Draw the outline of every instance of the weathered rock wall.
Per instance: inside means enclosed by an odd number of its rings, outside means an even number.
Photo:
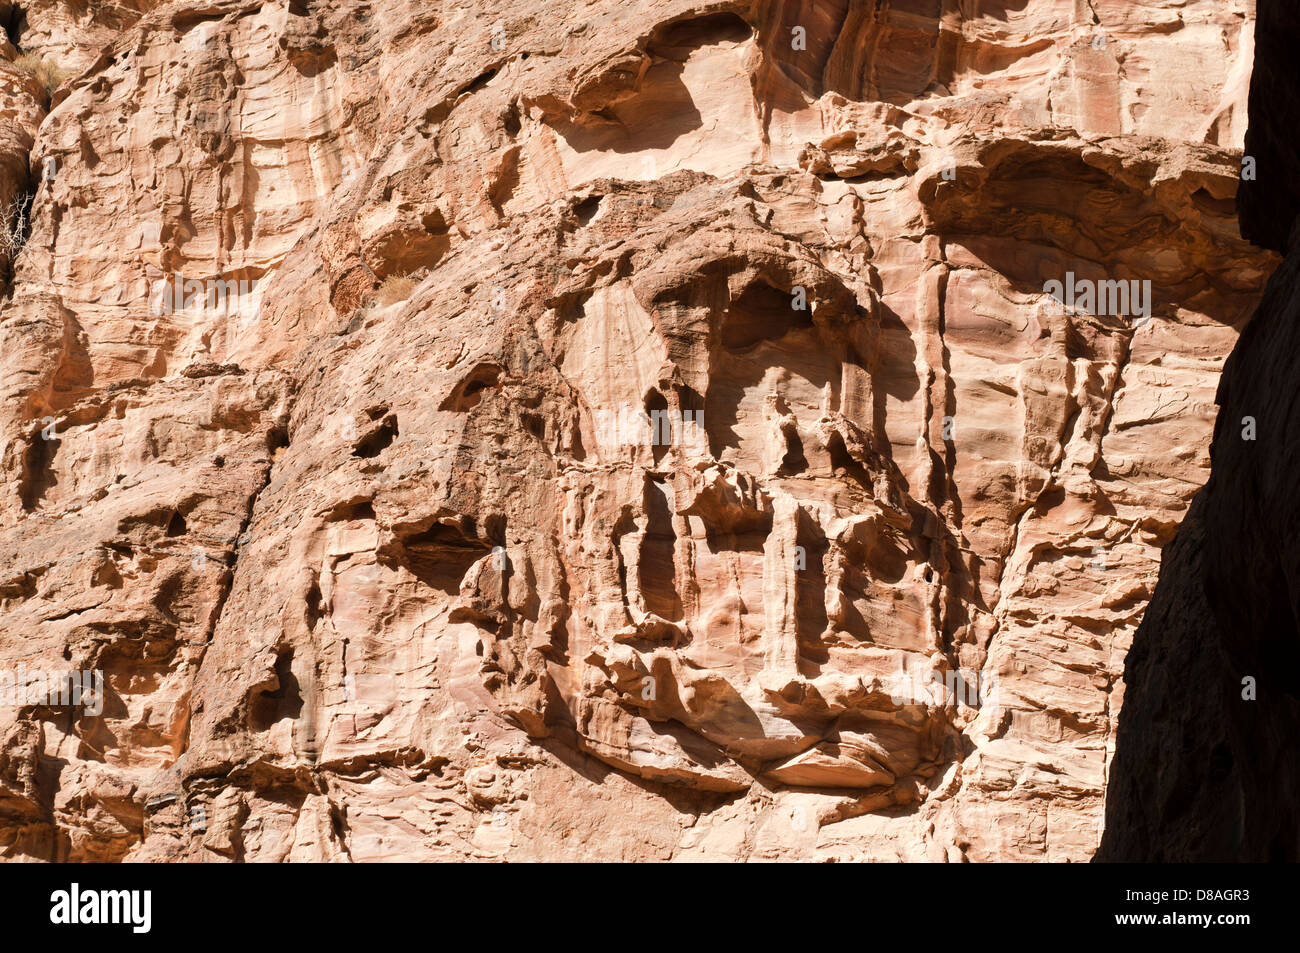
[[[33,191],[32,224],[0,316],[4,491],[0,501],[0,667],[105,672],[102,713],[44,701],[0,710],[0,851],[12,858],[91,860],[437,859],[1089,859],[1098,844],[1126,650],[1149,599],[1162,550],[1206,477],[1217,373],[1277,261],[1239,238],[1234,217],[1254,9],[1246,0],[1114,4],[962,2],[338,2],[146,4],[126,23],[57,5],[32,3],[16,42],[76,71],[47,102],[24,72],[0,65],[7,189]],[[1152,306],[1061,308],[1043,289],[1047,282],[1138,282]]]

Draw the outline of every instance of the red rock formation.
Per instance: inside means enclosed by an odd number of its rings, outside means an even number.
[[[454,4],[211,1],[146,7],[130,24],[92,14],[83,45],[67,47],[55,5],[33,4],[18,44],[73,64],[47,115],[26,77],[0,76],[22,107],[0,120],[14,191],[34,186],[33,223],[0,318],[5,492],[0,504],[0,665],[106,673],[102,713],[39,702],[0,710],[0,850],[8,857],[85,860],[543,858],[1088,859],[1097,846],[1125,652],[1149,597],[1160,555],[1205,476],[1216,374],[1277,260],[1239,239],[1233,217],[1252,38],[1247,0],[1126,3],[1113,15],[1081,2],[943,4],[936,0],[794,3],[675,0]],[[1052,282],[1113,291],[1133,298],[1065,312],[1044,289]]]

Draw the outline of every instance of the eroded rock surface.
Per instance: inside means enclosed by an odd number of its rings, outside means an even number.
[[[48,99],[3,64],[5,188],[33,193],[32,224],[0,321],[4,493],[0,501],[0,664],[32,670],[103,670],[109,687],[99,714],[48,703],[0,709],[0,851],[10,858],[93,860],[752,859],[1087,860],[1097,848],[1127,647],[1151,594],[1160,555],[1206,477],[1217,373],[1278,259],[1240,240],[1235,219],[1254,4],[1242,1],[1088,3],[792,2],[266,3],[214,0],[120,8],[64,47],[66,7],[35,3],[25,13],[32,49],[67,58],[77,73]],[[1070,283],[1137,282],[1151,306],[1061,308],[1043,288]]]

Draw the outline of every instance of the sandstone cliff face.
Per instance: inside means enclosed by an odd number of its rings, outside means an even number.
[[[76,73],[49,99],[23,70],[0,63],[3,196],[33,194],[30,238],[15,259],[0,326],[4,494],[0,502],[0,669],[105,672],[102,712],[39,701],[0,709],[0,849],[7,858],[84,860],[777,859],[1087,860],[1097,848],[1127,648],[1151,593],[1161,553],[1206,477],[1217,374],[1277,258],[1241,241],[1234,218],[1255,5],[1244,0],[1007,3],[932,0],[270,3],[189,1],[100,10],[33,2],[12,31],[17,44]],[[1139,282],[1152,307],[1062,309],[1043,289],[1046,282]]]
[[[1239,203],[1243,235],[1288,256],[1270,280],[1258,310],[1226,364],[1216,400],[1220,408],[1214,434],[1211,475],[1164,557],[1158,586],[1127,661],[1129,702],[1120,721],[1119,748],[1107,801],[1108,830],[1097,859],[1184,861],[1295,861],[1300,858],[1300,828],[1294,810],[1300,795],[1300,698],[1295,679],[1300,667],[1300,630],[1297,625],[1296,536],[1300,523],[1295,493],[1299,437],[1293,411],[1298,385],[1293,356],[1300,350],[1300,254],[1296,179],[1300,158],[1293,133],[1300,95],[1292,54],[1300,29],[1300,16],[1290,5],[1270,0],[1260,4],[1259,51],[1252,80],[1246,153],[1258,163],[1258,177],[1243,183]]]

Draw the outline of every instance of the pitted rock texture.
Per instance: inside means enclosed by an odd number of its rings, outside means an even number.
[[[1097,848],[1127,647],[1149,599],[1160,555],[1206,477],[1217,373],[1278,259],[1241,241],[1234,221],[1254,12],[1247,0],[1099,4],[967,2],[345,2],[210,0],[76,13],[91,28],[67,40],[68,6],[33,3],[16,46],[66,58],[77,73],[48,99],[0,66],[11,108],[1,120],[9,189],[33,194],[31,226],[0,319],[4,494],[0,501],[0,667],[105,671],[110,689],[99,715],[41,703],[0,710],[0,853],[14,859],[103,860],[665,859],[1087,860]],[[1149,282],[1151,315],[1060,309],[1043,287],[1068,275],[1082,282]],[[202,299],[213,282],[231,283],[234,300]]]

